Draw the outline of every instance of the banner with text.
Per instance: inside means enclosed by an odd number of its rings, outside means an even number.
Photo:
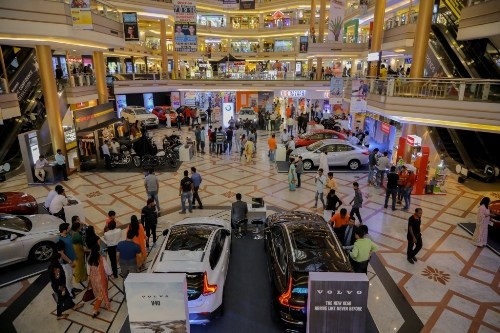
[[[240,9],[243,10],[251,10],[255,9],[255,0],[240,0]]]
[[[300,53],[307,53],[308,49],[308,36],[300,36]]]
[[[138,23],[137,14],[136,12],[124,12],[122,13],[124,32],[125,40],[128,41],[138,41],[139,39]]]
[[[350,104],[350,112],[362,112],[366,111],[367,102],[366,100],[368,92],[368,84],[363,81],[365,80],[361,80],[355,79],[357,80],[352,80],[352,88]]]
[[[337,78],[333,77],[331,78],[330,87],[330,96],[329,94],[330,100],[330,104],[334,105],[338,104],[342,104],[343,100],[343,78]]]
[[[367,307],[369,282],[366,274],[349,273],[309,272],[307,311],[308,316],[307,325],[307,333],[320,332],[327,333],[340,332],[365,333],[366,316],[368,311]]]
[[[330,7],[328,27],[328,36],[327,40],[339,42],[343,42],[343,30],[345,7],[345,0],[330,0]]]
[[[239,0],[223,0],[223,9],[239,9]]]
[[[196,20],[197,13],[195,0],[173,0],[174,15],[175,19],[174,31],[175,51],[180,52],[197,52],[197,32],[196,34],[197,26],[196,27],[197,18]]]
[[[90,8],[90,0],[80,0],[78,1],[72,1],[70,4],[70,8],[73,24],[73,28],[78,29],[93,29],[91,9]]]

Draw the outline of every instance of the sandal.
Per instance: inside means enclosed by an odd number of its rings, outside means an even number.
[[[61,316],[57,317],[57,320],[62,320],[68,318],[69,315],[67,314],[62,314]]]
[[[92,318],[96,318],[100,313],[99,311],[95,312],[94,312],[92,316]]]

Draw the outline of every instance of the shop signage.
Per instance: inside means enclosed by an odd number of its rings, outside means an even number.
[[[175,20],[174,29],[174,42],[175,40],[174,49],[178,52],[197,52],[197,21],[196,17],[197,13],[196,4],[196,0],[173,0],[174,16]]]
[[[368,55],[367,60],[371,62],[372,61],[376,61],[377,63],[380,59],[380,52],[375,52],[371,53],[368,53]]]
[[[251,10],[255,9],[255,0],[240,0],[240,9],[243,10]]]
[[[31,90],[38,82],[40,79],[37,60],[35,55],[35,51],[33,50],[27,59],[18,70],[14,78],[10,80],[9,87],[11,92],[17,94],[17,97],[20,102],[24,101]]]
[[[81,131],[86,129],[108,121],[114,119],[115,119],[115,112],[112,103],[107,103],[91,107],[74,111],[74,117],[77,131]]]
[[[70,5],[70,9],[73,23],[73,29],[93,29],[91,8],[90,5],[90,0],[78,0],[76,1],[71,1]]]
[[[176,110],[181,106],[180,96],[180,92],[171,92],[170,96],[171,100],[171,104],[175,111]]]
[[[367,104],[366,99],[368,91],[368,86],[363,80],[359,80],[357,79],[352,81],[351,99],[350,106],[350,112],[362,112],[366,111]]]
[[[330,0],[330,7],[328,27],[328,40],[332,41],[341,42],[343,41],[343,31],[345,7],[345,0]]]
[[[182,273],[130,273],[124,282],[125,288],[131,333],[148,332],[190,332],[187,292],[186,274]]]
[[[418,136],[414,135],[408,135],[407,137],[407,141],[408,145],[412,146],[413,147],[421,146],[422,142],[422,138]]]
[[[306,90],[281,90],[281,97],[285,97],[300,98],[306,97]]]
[[[390,134],[390,129],[391,125],[387,124],[388,123],[381,122],[381,131],[386,134]]]
[[[308,49],[308,36],[300,36],[300,53],[307,53]]]
[[[349,273],[309,272],[307,311],[308,316],[307,325],[307,333],[320,332],[341,332],[364,333],[366,319],[369,281],[365,274]]]
[[[136,12],[124,12],[122,13],[124,32],[125,40],[128,41],[138,41],[139,39],[138,23],[137,14]]]

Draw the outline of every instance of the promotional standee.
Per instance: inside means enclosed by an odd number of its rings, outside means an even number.
[[[366,274],[350,273],[310,272],[308,284],[307,321],[307,333],[324,332],[322,333],[337,332],[364,333],[366,320],[369,282]]]
[[[187,292],[186,274],[182,273],[130,273],[124,282],[125,288],[131,333],[158,332],[190,332]]]

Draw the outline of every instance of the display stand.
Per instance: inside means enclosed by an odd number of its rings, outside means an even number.
[[[265,223],[267,215],[267,208],[265,204],[261,207],[254,208],[252,204],[253,203],[247,203],[248,212],[247,214],[247,218],[250,224],[253,220],[261,220]]]
[[[179,160],[185,162],[189,162],[192,158],[194,154],[194,147],[191,143],[190,145],[182,145],[179,149]]]
[[[286,152],[287,150],[285,145],[283,144],[277,144],[277,147],[275,159],[277,161],[286,161]]]

